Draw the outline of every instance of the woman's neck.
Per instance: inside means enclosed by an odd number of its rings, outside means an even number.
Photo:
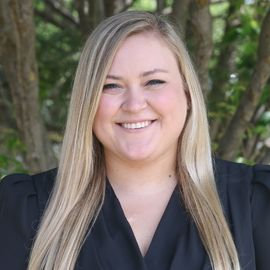
[[[121,160],[116,157],[107,156],[107,158],[105,154],[106,169],[108,178],[112,186],[120,192],[129,193],[155,193],[176,185],[177,182],[175,174],[175,157],[164,157],[159,159],[154,162],[129,162]]]

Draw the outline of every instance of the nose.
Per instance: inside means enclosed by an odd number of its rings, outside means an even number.
[[[145,94],[142,89],[138,87],[139,88],[128,89],[130,90],[126,91],[125,97],[123,102],[122,105],[122,109],[127,112],[135,113],[140,111],[146,108],[147,106],[147,101],[145,95]]]

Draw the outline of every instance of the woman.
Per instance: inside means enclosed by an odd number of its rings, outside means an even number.
[[[185,47],[171,24],[162,18],[143,12],[124,12],[103,21],[90,36],[82,53],[75,80],[58,172],[54,170],[32,176],[20,175],[7,176],[0,185],[1,212],[0,231],[0,265],[6,269],[55,270],[88,269],[144,270],[209,269],[221,270],[254,269],[265,270],[269,268],[270,260],[267,251],[270,247],[270,170],[268,166],[257,166],[253,167],[212,159],[205,108],[199,84]]]

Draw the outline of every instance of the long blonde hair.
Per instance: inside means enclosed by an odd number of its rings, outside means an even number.
[[[163,18],[146,12],[130,11],[118,14],[103,21],[94,31],[88,39],[81,55],[74,83],[69,112],[58,171],[54,187],[39,227],[32,249],[28,270],[73,270],[81,248],[97,217],[103,204],[105,193],[105,168],[102,147],[95,137],[92,130],[93,124],[104,82],[117,50],[121,42],[131,35],[146,31],[154,31],[166,42],[178,61],[180,70],[184,80],[190,104],[189,114],[178,145],[177,169],[178,177],[181,181],[181,190],[185,205],[192,217],[198,229],[202,241],[211,261],[214,270],[239,270],[240,268],[236,249],[222,210],[215,184],[212,161],[207,119],[204,101],[198,80],[185,47],[174,27]]]

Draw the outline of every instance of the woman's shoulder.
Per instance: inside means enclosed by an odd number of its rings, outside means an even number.
[[[251,165],[224,160],[215,157],[214,162],[214,170],[217,180],[217,181],[221,179],[226,180],[227,184],[239,183],[244,184],[251,185],[252,187],[260,185],[270,190],[270,165],[265,165],[261,164]]]
[[[27,193],[32,193],[45,192],[50,193],[54,183],[55,178],[57,173],[57,168],[53,169],[36,174],[31,175],[29,174],[19,173],[11,174],[6,176],[2,179],[0,181],[0,189],[1,193],[0,194],[5,191],[5,193],[11,191],[13,194],[18,193],[18,194],[26,192]]]
[[[256,265],[258,269],[268,269],[270,262],[269,252],[270,246],[270,165],[255,165],[253,166],[216,159],[214,162],[214,168],[217,186],[225,213],[229,220],[229,224],[233,227],[233,231],[238,244],[248,246],[248,238],[253,244],[256,260]]]
[[[246,178],[249,174],[251,176],[253,173],[253,166],[248,165],[243,163],[237,163],[232,161],[224,160],[219,158],[215,158],[213,161],[214,168],[214,172],[217,178],[218,177],[228,178],[228,181],[241,181],[242,178]]]
[[[26,174],[13,174],[5,176],[0,182],[0,214],[6,208],[10,210],[13,208],[17,209],[23,202],[26,203],[27,200],[33,200],[37,203],[39,208],[44,206],[51,192],[56,174],[56,168],[48,171],[37,174],[32,175]],[[28,204],[24,204],[24,206],[28,205]]]
[[[214,162],[214,168],[218,191],[219,189],[220,196],[226,210],[226,205],[231,205],[230,210],[226,211],[235,211],[237,213],[243,213],[249,209],[251,214],[253,229],[256,234],[260,235],[262,242],[264,237],[270,242],[270,229],[266,232],[264,228],[270,228],[270,166],[257,164],[252,166],[219,159],[215,159]]]
[[[34,238],[46,204],[53,186],[56,171],[55,169],[35,175],[19,174],[14,174],[6,176],[0,183],[0,265],[5,265],[7,269],[26,269],[28,257],[31,249],[32,241]]]

